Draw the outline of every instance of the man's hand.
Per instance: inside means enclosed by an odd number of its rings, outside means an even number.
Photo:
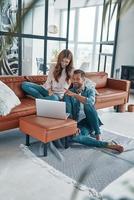
[[[65,94],[69,96],[74,97],[79,101],[82,103],[85,103],[87,99],[86,97],[82,96],[71,91],[64,88],[65,90]]]
[[[67,95],[73,97],[75,97],[76,93],[73,92],[64,88],[66,96]]]

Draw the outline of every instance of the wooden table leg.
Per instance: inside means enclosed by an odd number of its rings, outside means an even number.
[[[26,134],[26,146],[30,146],[30,142],[29,142],[30,140],[30,136]]]
[[[44,143],[44,156],[47,156],[47,143]]]
[[[66,150],[69,146],[69,144],[68,137],[65,137],[65,148]]]

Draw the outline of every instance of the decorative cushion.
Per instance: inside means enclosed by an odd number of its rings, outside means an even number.
[[[102,88],[106,87],[107,83],[108,74],[104,72],[86,72],[86,77],[88,78],[92,81],[96,83],[96,89]]]
[[[85,78],[85,86],[91,89],[94,89],[95,90],[95,94],[98,95],[99,95],[99,92],[95,89],[96,85],[96,83],[91,80],[90,80],[87,78]]]
[[[0,82],[0,115],[6,115],[10,113],[12,108],[13,108],[21,103],[19,99],[13,91],[5,84],[1,81]]]

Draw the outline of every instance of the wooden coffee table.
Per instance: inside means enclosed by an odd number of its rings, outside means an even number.
[[[26,134],[26,145],[28,146],[30,145],[29,141],[30,137],[31,136],[44,143],[44,156],[47,156],[47,144],[52,141],[62,138],[65,138],[65,148],[67,148],[69,144],[68,143],[68,136],[75,135],[77,131],[77,122],[69,118],[65,120],[48,118],[43,117],[39,117],[35,115],[31,115],[29,116],[20,118],[19,127],[22,132]]]

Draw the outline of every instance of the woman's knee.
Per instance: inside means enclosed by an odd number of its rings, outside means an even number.
[[[59,96],[55,95],[53,97],[55,101],[59,101],[60,100]]]
[[[22,83],[21,86],[23,90],[27,89],[28,87],[29,89],[30,83],[25,81],[25,82]]]
[[[60,100],[59,96],[55,95],[51,95],[50,98],[51,100],[58,101]]]

